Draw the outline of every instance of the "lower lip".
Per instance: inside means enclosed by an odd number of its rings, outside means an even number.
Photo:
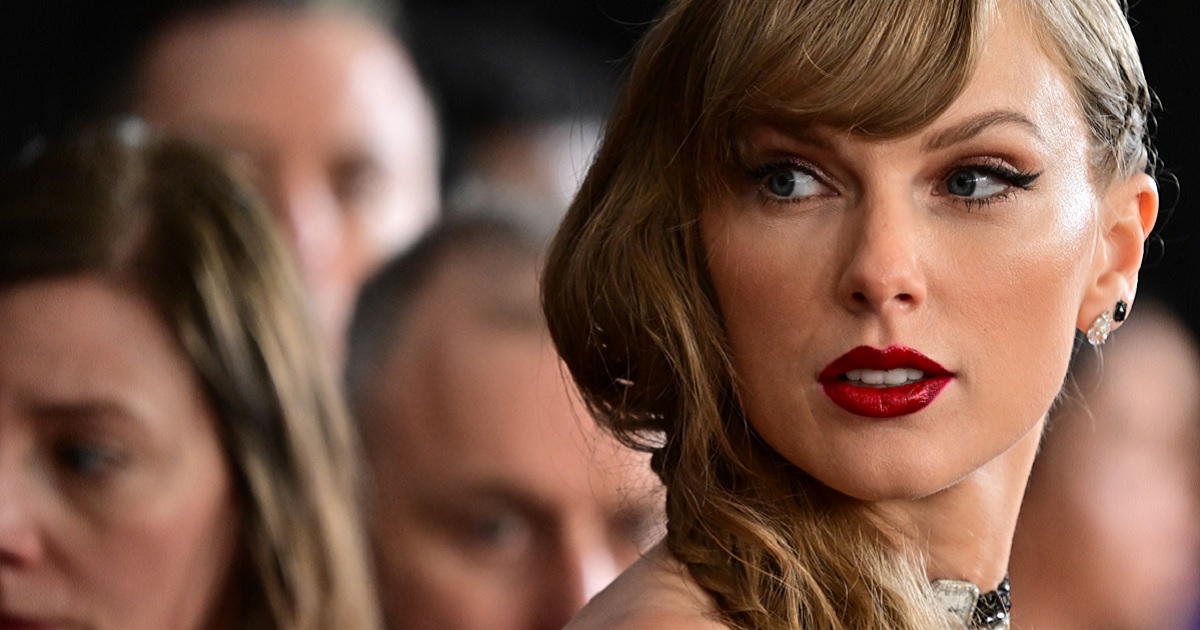
[[[917,413],[925,408],[933,402],[953,377],[949,376],[938,376],[924,379],[910,384],[885,387],[866,387],[852,384],[841,380],[821,383],[825,392],[833,402],[847,411],[856,415],[874,418],[892,418]]]

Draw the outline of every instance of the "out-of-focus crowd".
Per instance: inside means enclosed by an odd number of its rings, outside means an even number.
[[[413,2],[403,10],[369,3],[247,0],[178,6],[158,17],[86,127],[37,135],[9,160],[0,184],[0,628],[557,628],[664,534],[663,495],[647,456],[599,431],[570,384],[544,328],[536,282],[544,246],[580,185],[631,42],[659,8],[657,1],[587,14],[610,28],[572,27],[583,12],[533,4]],[[1101,355],[1081,351],[1048,428],[1020,520],[1011,566],[1018,629],[1187,628],[1200,595],[1200,355],[1188,329],[1165,307],[1143,307]]]

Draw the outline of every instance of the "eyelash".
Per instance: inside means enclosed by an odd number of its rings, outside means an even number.
[[[1006,200],[1011,197],[1014,188],[1027,191],[1033,189],[1033,185],[1042,173],[1018,170],[999,164],[984,161],[957,165],[940,177],[939,182],[944,183],[954,174],[966,170],[976,171],[986,175],[998,178],[1012,187],[1000,193],[982,198],[958,198],[968,212],[983,208],[997,202]],[[761,188],[765,185],[765,178],[784,170],[797,170],[805,172],[820,182],[826,181],[818,169],[807,163],[799,160],[778,160],[761,165],[750,170],[746,177]],[[771,198],[773,201],[786,202],[785,200]]]
[[[825,179],[819,170],[809,163],[799,160],[778,160],[761,165],[750,169],[747,173],[747,177],[750,181],[761,185],[767,177],[786,170],[798,170],[806,173],[819,181],[825,182]]]
[[[828,183],[828,179],[820,170],[810,163],[796,159],[787,159],[774,161],[749,169],[746,174],[747,179],[756,186],[760,194],[768,201],[774,203],[791,203],[796,200],[783,199],[774,195],[767,190],[767,178],[785,171],[800,171],[811,177],[822,185],[832,188]]]
[[[1013,193],[1013,188],[1025,191],[1032,190],[1035,182],[1042,173],[1038,172],[1016,170],[1003,165],[984,162],[957,165],[938,180],[944,183],[954,174],[963,171],[976,171],[989,176],[995,177],[1011,186],[1004,191],[990,196],[979,198],[958,198],[959,202],[963,204],[967,212],[972,212],[979,209],[985,208],[991,204],[1009,199]]]

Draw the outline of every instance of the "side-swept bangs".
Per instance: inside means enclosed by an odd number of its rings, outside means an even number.
[[[852,133],[889,137],[906,134],[925,126],[945,110],[962,92],[974,71],[993,10],[991,0],[928,0],[923,2],[818,0],[803,2],[735,2],[699,0],[712,6],[689,13],[707,18],[682,27],[696,29],[694,33],[677,33],[674,42],[696,42],[693,92],[682,97],[700,105],[694,113],[689,134],[694,162],[691,169],[709,184],[723,180],[715,169],[741,162],[739,141],[753,125],[765,124],[784,129],[799,129],[818,124]]]

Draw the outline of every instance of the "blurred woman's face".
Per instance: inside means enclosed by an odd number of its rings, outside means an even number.
[[[962,95],[928,126],[898,139],[870,138],[828,128],[759,127],[747,137],[752,170],[733,183],[731,196],[710,201],[701,211],[702,236],[733,355],[741,399],[750,422],[773,448],[823,483],[853,497],[870,500],[917,498],[947,487],[1020,444],[1031,459],[1043,417],[1061,386],[1097,246],[1098,195],[1089,176],[1089,135],[1070,87],[1019,16],[1000,17],[989,35],[977,71]]]
[[[148,302],[132,292],[94,277],[85,276],[20,285],[0,292],[0,628],[79,628],[125,630],[204,627],[218,605],[237,544],[237,523],[230,475],[217,433],[215,417],[183,352]]]

